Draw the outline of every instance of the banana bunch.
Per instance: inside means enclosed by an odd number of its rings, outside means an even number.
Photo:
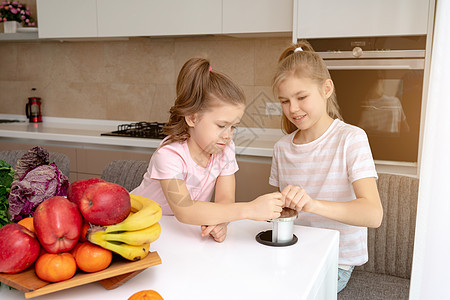
[[[161,227],[158,222],[162,215],[162,211],[160,205],[154,201],[148,198],[136,195],[130,194],[131,207],[131,211],[129,215],[126,219],[119,223],[107,226],[93,226],[88,230],[87,239],[91,242],[104,248],[112,251],[131,261],[136,261],[145,258],[149,252],[150,244],[159,238],[161,231]]]

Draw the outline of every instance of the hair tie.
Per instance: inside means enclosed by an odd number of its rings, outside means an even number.
[[[212,71],[212,68],[213,67],[209,66],[209,71]]]
[[[294,51],[294,53],[301,51],[303,51],[302,47],[297,47]]]

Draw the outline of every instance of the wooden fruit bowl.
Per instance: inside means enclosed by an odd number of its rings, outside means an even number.
[[[51,283],[40,279],[36,276],[33,266],[22,272],[15,274],[0,273],[0,281],[25,293],[25,298],[31,298],[78,286],[98,281],[101,285],[107,289],[113,289],[123,284],[150,266],[161,264],[161,260],[157,252],[155,251],[149,253],[144,259],[133,262],[115,256],[112,263],[107,269],[93,273],[87,273],[79,271],[71,279],[55,283]]]

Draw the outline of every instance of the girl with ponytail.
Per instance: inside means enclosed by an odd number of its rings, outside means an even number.
[[[222,242],[226,236],[228,222],[241,219],[266,220],[279,217],[282,209],[283,202],[281,193],[277,192],[260,196],[252,201],[235,203],[235,173],[238,169],[235,154],[235,146],[232,140],[234,131],[243,115],[245,107],[245,98],[241,89],[227,76],[212,69],[208,60],[200,58],[191,58],[183,65],[178,76],[176,88],[177,97],[170,111],[170,116],[164,132],[167,136],[152,156],[142,182],[132,193],[150,198],[160,204],[164,215],[174,215],[180,222],[195,225],[201,225],[202,236],[212,236],[217,242]],[[214,202],[209,202],[214,194]]]
[[[323,60],[305,40],[290,46],[282,53],[273,82],[273,90],[283,109],[282,128],[286,135],[275,144],[269,183],[279,188],[285,198],[285,206],[296,209],[300,214],[296,224],[340,230],[340,243],[338,279],[338,292],[346,286],[354,266],[361,265],[368,261],[367,238],[367,227],[379,227],[382,221],[383,211],[376,183],[377,174],[366,133],[360,128],[345,123],[341,118],[332,79]]]

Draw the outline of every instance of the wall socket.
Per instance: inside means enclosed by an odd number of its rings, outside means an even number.
[[[282,115],[282,112],[281,103],[273,102],[267,102],[265,106],[265,111],[266,115]]]

